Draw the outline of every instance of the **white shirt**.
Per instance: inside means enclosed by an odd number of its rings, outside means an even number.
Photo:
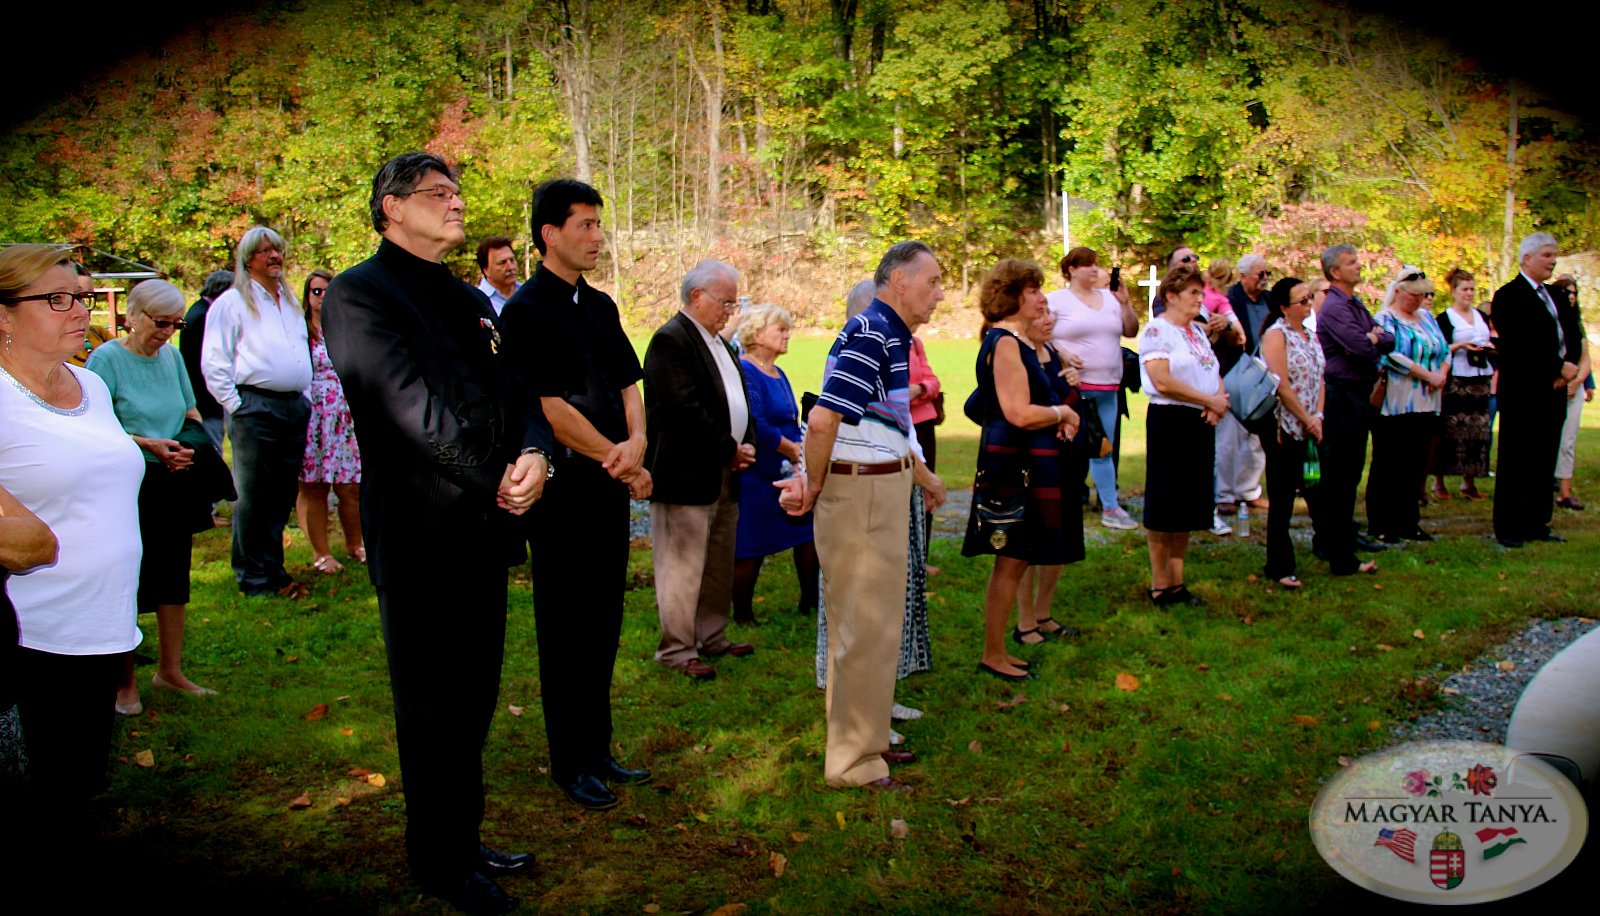
[[[503,294],[485,277],[480,282],[477,287],[489,300],[496,315],[500,315],[509,298]],[[512,296],[523,284],[519,281],[514,284]]]
[[[1454,308],[1447,308],[1444,313],[1452,326],[1452,338],[1454,342],[1486,346],[1490,341],[1489,328],[1476,309],[1469,310],[1467,317],[1460,316]],[[1469,364],[1470,353],[1463,348],[1454,352],[1451,356],[1452,363],[1451,374],[1460,377],[1478,377],[1492,375],[1494,371],[1492,366],[1474,367]]]
[[[719,371],[728,407],[730,433],[736,444],[742,443],[744,433],[749,424],[750,416],[741,374],[723,341],[712,334],[689,314],[684,312],[685,316],[698,331],[703,343],[708,349]]]
[[[1081,381],[1087,385],[1120,386],[1123,368],[1121,351],[1122,315],[1121,304],[1109,290],[1097,289],[1091,292],[1098,302],[1098,308],[1093,308],[1068,287],[1051,292],[1046,297],[1048,308],[1057,318],[1051,335],[1060,351],[1076,355],[1084,361],[1081,371]]]
[[[230,415],[242,402],[236,388],[246,385],[282,392],[308,392],[312,376],[308,336],[304,315],[285,286],[280,286],[280,298],[277,302],[263,285],[251,280],[257,309],[252,315],[237,289],[230,288],[213,302],[208,313],[202,350],[202,372],[207,388]]]
[[[135,606],[142,553],[137,502],[145,468],[142,452],[117,421],[106,384],[92,372],[68,365],[84,395],[78,408],[64,410],[39,401],[3,370],[0,377],[0,484],[48,525],[60,543],[57,562],[12,576],[8,584],[20,627],[21,646],[60,655],[107,655],[129,651],[141,642]]]
[[[1176,380],[1205,395],[1213,395],[1218,391],[1221,379],[1219,363],[1211,348],[1202,324],[1196,319],[1183,329],[1168,321],[1164,315],[1151,320],[1139,337],[1142,388],[1148,395],[1152,404],[1174,405],[1202,409],[1202,405],[1168,398],[1159,394],[1148,372],[1147,362],[1158,359],[1167,360],[1170,374]]]

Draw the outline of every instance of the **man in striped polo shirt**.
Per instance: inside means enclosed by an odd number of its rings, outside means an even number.
[[[777,484],[785,491],[779,500],[792,516],[815,509],[815,540],[825,579],[828,637],[825,778],[829,786],[903,790],[908,787],[888,775],[889,727],[905,599],[912,458],[908,365],[912,327],[925,323],[943,297],[941,269],[930,247],[910,240],[890,247],[875,272],[876,298],[863,312],[848,321],[829,353],[821,397],[808,415],[802,474]],[[897,761],[909,761],[909,753],[897,752]]]

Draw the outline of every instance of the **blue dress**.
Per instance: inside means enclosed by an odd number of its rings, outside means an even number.
[[[741,481],[736,542],[736,559],[762,558],[813,541],[812,516],[792,517],[778,503],[780,491],[771,483],[792,476],[792,471],[784,471],[786,460],[777,450],[780,438],[801,442],[797,404],[787,378],[779,368],[777,377],[772,377],[745,358],[743,363],[749,409],[756,430],[756,461],[745,471]]]

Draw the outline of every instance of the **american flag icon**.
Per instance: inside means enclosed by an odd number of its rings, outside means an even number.
[[[1387,848],[1398,857],[1409,863],[1415,864],[1414,850],[1416,835],[1413,831],[1404,828],[1396,829],[1386,829],[1380,829],[1374,845]]]

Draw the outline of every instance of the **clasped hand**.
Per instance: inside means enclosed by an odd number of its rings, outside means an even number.
[[[539,499],[548,473],[548,462],[541,454],[531,452],[520,456],[515,463],[507,465],[496,494],[497,505],[514,515],[521,515]]]
[[[175,471],[186,469],[192,466],[194,450],[183,446],[179,442],[169,439],[143,439],[139,444],[158,458],[168,470]]]

